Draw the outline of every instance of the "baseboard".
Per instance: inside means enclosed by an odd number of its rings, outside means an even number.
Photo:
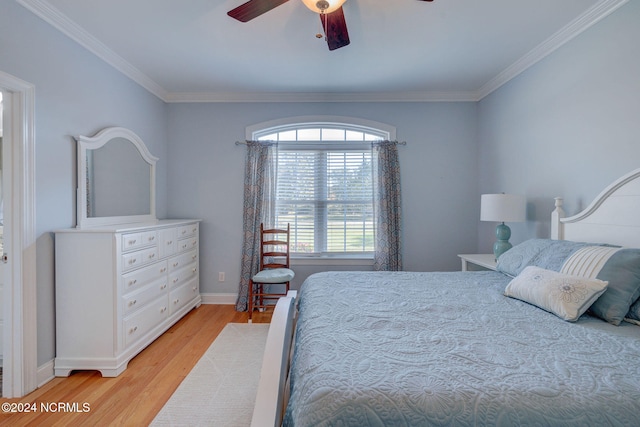
[[[237,298],[237,294],[233,293],[202,293],[201,296],[202,300],[202,304],[225,305],[235,305]]]
[[[50,360],[52,361],[47,362],[41,366],[38,367],[37,372],[37,380],[38,388],[42,386],[53,379],[54,379],[54,360]]]

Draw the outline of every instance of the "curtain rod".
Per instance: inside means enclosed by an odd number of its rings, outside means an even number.
[[[329,141],[331,142],[350,143],[348,142],[361,143],[368,143],[385,142],[389,142],[394,143],[398,145],[407,145],[407,141],[389,140],[377,140],[373,141]],[[246,140],[244,141],[235,141],[235,145],[245,145],[253,141]],[[311,141],[305,141],[300,144],[304,144],[310,142],[313,144],[317,144],[319,142]],[[285,141],[288,143],[296,143],[296,141]],[[277,143],[274,141],[263,141],[266,142]],[[323,141],[326,142],[328,141]]]

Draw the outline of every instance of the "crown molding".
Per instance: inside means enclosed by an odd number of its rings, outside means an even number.
[[[547,39],[489,81],[478,90],[478,100],[480,100],[546,57],[569,41],[625,4],[629,0],[601,0],[560,30]]]
[[[128,77],[151,93],[164,101],[167,95],[167,91],[149,77],[113,51],[89,33],[47,2],[43,0],[17,0],[17,2],[64,34],[84,47],[123,74]]]
[[[317,92],[208,92],[199,92],[169,93],[165,101],[169,103],[200,103],[269,102],[298,102],[302,103],[327,102],[344,103],[363,102],[474,102],[478,100],[476,92],[428,92],[417,91],[413,92],[365,92],[352,93],[346,92],[333,92],[329,93]]]
[[[16,0],[23,6],[87,49],[125,75],[162,100],[167,103],[262,102],[475,102],[479,101],[547,56],[566,43],[628,2],[630,0],[601,0],[560,30],[501,72],[478,89],[473,91],[435,92],[424,91],[371,93],[359,93],[282,92],[169,92],[128,62],[44,0]]]

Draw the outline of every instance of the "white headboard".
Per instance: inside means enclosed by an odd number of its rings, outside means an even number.
[[[558,239],[598,243],[606,243],[630,247],[640,247],[640,169],[636,169],[618,179],[601,192],[591,204],[579,214],[566,218],[562,206],[562,198],[556,198],[556,208],[552,214],[551,239]]]

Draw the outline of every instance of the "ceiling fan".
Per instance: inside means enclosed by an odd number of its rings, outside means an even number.
[[[346,0],[301,0],[312,11],[319,13],[329,50],[334,50],[348,45],[350,42],[345,19],[342,7]],[[229,16],[242,22],[247,22],[287,2],[289,0],[250,0],[245,3],[235,8],[227,13]],[[419,0],[422,1],[432,2],[434,0]]]

